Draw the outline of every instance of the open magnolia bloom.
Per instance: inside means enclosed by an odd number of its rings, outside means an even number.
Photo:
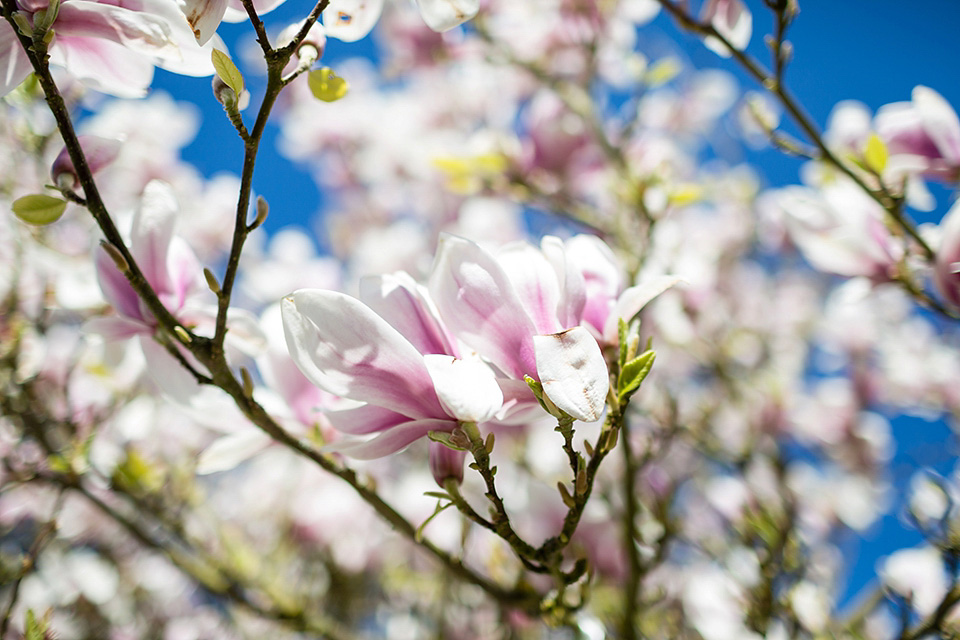
[[[565,243],[550,235],[543,239],[540,250],[523,242],[507,246],[494,255],[470,241],[451,236],[443,236],[430,279],[430,293],[451,332],[498,368],[504,377],[518,381],[528,375],[541,383],[549,400],[568,415],[587,422],[601,418],[609,387],[609,375],[598,339],[607,344],[615,344],[617,318],[631,319],[647,302],[677,281],[673,278],[658,279],[649,285],[620,292],[622,280],[608,248],[599,239],[582,236]],[[512,399],[521,405],[524,395],[519,393]]]
[[[444,343],[442,329],[408,289],[380,297],[381,301],[393,307],[394,317],[410,338],[360,300],[335,291],[303,289],[288,296],[281,303],[284,331],[291,356],[308,380],[322,389],[340,397],[365,403],[345,410],[326,413],[333,428],[352,436],[378,435],[370,440],[340,441],[333,449],[355,458],[368,459],[381,457],[397,451],[433,431],[453,431],[463,422],[483,422],[491,419],[501,408],[503,397],[490,368],[477,358],[459,358],[446,352],[451,343]],[[443,453],[431,451],[432,458]]]
[[[141,204],[133,219],[129,247],[144,276],[163,304],[180,323],[201,333],[212,334],[217,314],[217,306],[204,280],[200,263],[187,242],[174,233],[179,208],[172,186],[155,179],[145,187]],[[166,394],[180,403],[188,404],[198,391],[196,381],[153,338],[159,326],[157,319],[140,298],[124,274],[107,251],[101,248],[96,255],[97,278],[105,298],[114,308],[116,315],[91,318],[84,328],[110,342],[139,337],[147,363],[147,370]],[[226,347],[252,356],[262,350],[264,338],[253,315],[241,309],[231,309],[227,320],[229,328]]]
[[[383,9],[384,0],[331,0],[323,15],[327,35],[346,42],[356,41],[366,36],[377,22]],[[454,28],[475,16],[479,9],[479,0],[416,0],[417,6],[424,21],[430,29],[440,32]]]
[[[143,97],[152,81],[155,65],[179,74],[198,76],[211,75],[214,71],[211,61],[212,43],[204,47],[199,47],[173,0],[122,0],[114,2],[101,2],[93,0],[62,0],[56,8],[45,0],[25,0],[17,3],[18,13],[32,28],[40,28],[38,22],[50,20],[45,14],[55,9],[57,15],[48,28],[53,37],[49,45],[50,63],[63,67],[74,77],[91,88],[119,97]],[[18,86],[33,70],[21,43],[7,21],[2,20],[0,26],[0,95],[4,95]]]
[[[875,120],[876,131],[886,143],[890,156],[890,163],[904,171],[955,182],[960,178],[960,120],[952,107],[939,93],[927,87],[917,85],[912,92],[912,101],[888,104],[878,110]]]

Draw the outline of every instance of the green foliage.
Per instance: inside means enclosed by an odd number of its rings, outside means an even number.
[[[876,173],[882,173],[887,164],[888,158],[888,150],[885,143],[876,133],[872,133],[867,141],[864,156],[864,160],[867,167]]]
[[[617,384],[618,398],[621,404],[625,403],[629,398],[640,386],[643,381],[649,373],[655,359],[655,352],[648,350],[626,363],[621,369]]]
[[[38,619],[31,608],[26,611],[25,624],[25,631],[24,640],[46,640],[46,635],[49,629],[49,624],[45,616],[43,619]]]
[[[219,78],[239,96],[240,96],[244,89],[244,80],[242,74],[229,57],[229,56],[221,51],[214,49],[212,52],[212,63]]]
[[[19,198],[12,203],[12,211],[20,220],[33,225],[46,225],[57,221],[63,214],[68,203],[60,198],[43,194],[33,194]]]
[[[349,86],[346,80],[335,75],[332,69],[328,67],[323,68],[311,71],[308,75],[308,85],[313,95],[318,99],[325,102],[334,102],[344,97],[349,89]]]

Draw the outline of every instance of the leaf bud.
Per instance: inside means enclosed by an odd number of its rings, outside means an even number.
[[[105,251],[112,260],[119,271],[125,275],[131,271],[128,263],[121,251],[113,244],[105,240],[101,240],[100,244],[101,248]]]

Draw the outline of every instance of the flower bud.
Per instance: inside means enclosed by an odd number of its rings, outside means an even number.
[[[224,82],[218,75],[214,74],[212,80],[212,89],[216,99],[229,111],[241,111],[246,108],[249,102],[249,91],[243,90],[240,96],[237,96],[236,91]]]
[[[85,135],[78,137],[88,167],[93,174],[113,162],[119,154],[120,146],[120,140],[103,138],[90,135]],[[79,177],[66,147],[64,147],[53,162],[51,169],[51,175],[53,182],[58,188],[73,191],[80,185]]]
[[[463,469],[466,452],[452,449],[438,442],[429,442],[429,462],[431,471],[435,480],[439,486],[443,487],[446,480],[452,478],[460,485],[463,480]]]

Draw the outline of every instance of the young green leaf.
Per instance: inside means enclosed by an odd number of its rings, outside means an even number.
[[[618,396],[621,404],[633,393],[637,390],[651,369],[655,358],[655,352],[648,350],[625,364],[620,373],[618,380]]]
[[[38,619],[32,609],[28,609],[26,614],[25,627],[25,640],[44,640],[48,629],[48,625],[45,619]]]
[[[867,141],[864,159],[867,167],[875,173],[882,173],[887,164],[888,158],[888,150],[885,143],[876,133],[872,133]]]
[[[212,52],[212,62],[216,72],[226,85],[233,89],[239,98],[244,89],[244,80],[242,74],[226,53],[215,49]]]
[[[63,214],[66,208],[67,202],[60,198],[43,194],[35,194],[20,197],[12,203],[13,213],[24,222],[35,225],[46,225],[57,221]]]
[[[308,85],[313,95],[318,99],[327,102],[334,102],[344,97],[348,90],[349,86],[346,80],[335,75],[332,69],[324,66],[323,68],[311,71],[308,75]]]

